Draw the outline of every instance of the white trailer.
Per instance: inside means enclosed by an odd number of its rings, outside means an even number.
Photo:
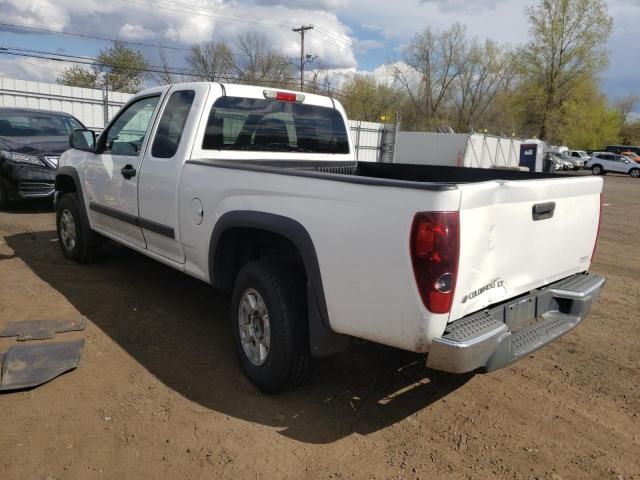
[[[523,141],[520,139],[479,134],[464,134],[409,132],[399,132],[395,162],[400,163],[450,166],[482,168],[494,168],[498,167],[517,168],[520,164],[520,152]]]

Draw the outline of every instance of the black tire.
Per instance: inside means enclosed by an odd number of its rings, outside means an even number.
[[[603,170],[601,165],[596,164],[591,167],[592,174],[595,175],[600,175],[604,174],[604,170]]]
[[[81,206],[77,194],[73,193],[63,194],[57,203],[56,208],[56,218],[57,232],[59,244],[63,254],[68,259],[81,263],[87,263],[95,259],[101,251],[102,237],[96,233],[92,231],[85,218],[82,214]],[[74,241],[69,241],[70,223],[69,215],[73,221]]]
[[[640,169],[636,168],[634,168],[630,170],[629,175],[634,178],[640,178]]]
[[[261,391],[267,393],[278,393],[296,386],[304,379],[308,367],[309,357],[308,325],[305,280],[299,269],[289,264],[270,259],[249,262],[242,267],[236,278],[232,297],[231,322],[233,335],[242,369],[249,380]],[[262,364],[256,364],[243,345],[241,330],[241,320],[255,315],[260,318],[256,310],[250,315],[245,315],[246,310],[241,311],[241,303],[246,300],[246,295],[254,295],[256,291],[266,308],[267,322],[270,331],[268,349]],[[250,350],[252,341],[254,330],[249,330],[252,334],[249,338],[245,329],[245,342]]]

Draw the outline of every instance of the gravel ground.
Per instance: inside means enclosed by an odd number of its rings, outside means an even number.
[[[98,263],[81,267],[63,259],[57,247],[53,212],[28,204],[17,211],[0,213],[0,327],[7,321],[47,318],[88,318],[87,331],[58,335],[56,341],[84,337],[87,342],[78,369],[32,391],[0,395],[3,426],[0,438],[0,479],[48,479],[389,478],[640,479],[640,331],[638,327],[640,303],[640,181],[613,175],[605,177],[605,205],[600,246],[592,270],[608,277],[606,292],[586,322],[561,340],[513,366],[489,375],[452,376],[425,369],[423,357],[367,343],[348,352],[314,363],[308,382],[296,391],[277,396],[260,395],[244,378],[238,367],[228,325],[229,297],[138,254],[116,247]],[[0,352],[15,343],[10,339],[0,339]]]

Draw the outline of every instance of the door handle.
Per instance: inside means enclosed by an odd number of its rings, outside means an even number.
[[[132,165],[128,164],[129,165],[125,165],[121,170],[121,173],[124,178],[128,180],[132,178],[136,175],[137,171]]]
[[[555,202],[550,202],[548,203],[538,204],[534,205],[532,213],[533,219],[534,221],[538,221],[553,218],[556,206]]]

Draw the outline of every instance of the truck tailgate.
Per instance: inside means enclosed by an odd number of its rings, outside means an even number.
[[[459,273],[450,318],[451,322],[491,305],[523,294],[589,268],[598,230],[602,179],[595,177],[560,177],[552,179],[505,181],[494,181],[461,185]]]

